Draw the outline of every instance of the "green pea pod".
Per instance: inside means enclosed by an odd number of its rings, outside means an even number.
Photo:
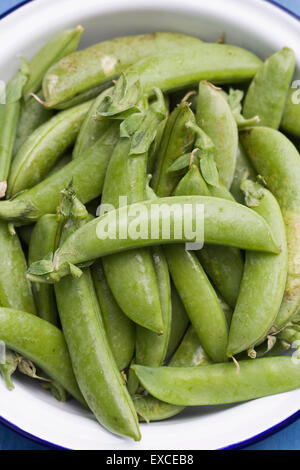
[[[81,156],[87,150],[94,145],[94,144],[107,130],[111,124],[109,120],[106,118],[95,119],[97,109],[104,98],[109,93],[111,89],[108,89],[101,93],[92,103],[79,131],[73,151],[72,159],[75,159]]]
[[[160,300],[160,296],[155,271],[151,254],[149,250],[145,249],[130,251],[103,259],[103,266],[108,283],[117,302],[124,313],[136,323],[159,334],[164,330]],[[121,138],[112,155],[106,174],[101,203],[104,207],[109,204],[116,208],[120,207],[119,196],[126,197],[128,204],[145,200],[145,186],[148,152],[146,147],[138,151],[135,145],[135,136],[138,135],[138,147],[145,142],[148,146],[147,131],[143,129],[142,121],[132,136]],[[152,119],[152,105],[146,113],[145,118],[148,129]],[[126,120],[121,125],[124,132]],[[154,117],[154,122],[157,128],[158,122]]]
[[[199,91],[197,105],[197,113],[196,117],[197,123],[211,139],[215,146],[215,150],[214,155],[216,164],[218,169],[221,182],[229,189],[232,182],[234,174],[236,162],[236,158],[238,149],[238,130],[237,125],[229,105],[225,98],[219,92],[214,86],[206,82],[199,83]]]
[[[47,178],[52,175],[56,173],[70,163],[72,159],[71,155],[67,153],[57,161],[57,162],[51,169],[48,173],[47,176]]]
[[[60,317],[64,334],[68,347],[75,375],[81,391],[91,409],[99,422],[106,428],[114,433],[131,437],[135,440],[140,440],[137,416],[131,399],[126,387],[124,379],[119,371],[108,342],[91,274],[88,268],[78,280],[69,275],[54,287]],[[70,217],[67,217],[62,241],[87,220],[87,213],[78,200],[73,197],[71,191],[71,197]]]
[[[149,150],[148,160],[147,171],[148,175],[153,173],[155,169],[159,151],[164,131],[168,118],[166,118],[160,123],[157,129],[157,132],[156,137],[151,146]]]
[[[204,367],[165,367],[153,368],[136,365],[133,368],[143,386],[152,395],[161,400],[175,405],[188,406],[215,405],[240,402],[285,392],[298,388],[300,384],[300,366],[292,361],[290,357],[275,357],[273,358],[264,358],[253,360],[240,361],[238,371],[235,364],[231,363],[208,365]]]
[[[244,194],[240,188],[242,181],[247,178],[250,179],[255,180],[257,175],[250,161],[241,145],[239,145],[236,166],[235,171],[232,183],[230,190],[235,200],[240,203],[244,205]]]
[[[157,156],[156,163],[156,168],[153,175],[152,186],[155,192],[159,197],[171,195],[178,181],[179,177],[177,173],[171,173],[167,171],[171,165],[177,158],[191,150],[194,139],[194,131],[186,127],[187,123],[196,121],[187,101],[183,102],[171,113],[166,123]]]
[[[205,271],[217,289],[225,300],[230,306],[234,307],[238,295],[243,272],[244,264],[240,251],[234,248],[206,244],[201,250],[196,251],[196,254]],[[190,195],[202,195],[206,196],[211,193],[214,197],[225,198],[223,199],[231,200],[227,189],[221,185],[219,187],[207,186],[198,169],[195,165],[191,165],[189,171],[180,181],[175,191],[175,195],[179,196]]]
[[[54,214],[49,214],[41,217],[35,225],[30,239],[28,260],[30,264],[41,259],[45,258],[50,254],[54,252],[58,246],[61,229],[61,216]],[[38,314],[42,318],[56,325],[57,323],[57,314],[53,286],[46,284],[42,284],[34,283],[34,293]]]
[[[13,150],[13,155],[16,155],[19,150],[24,143],[31,134],[40,126],[50,119],[54,114],[53,110],[50,110],[41,105],[42,104],[32,97],[25,103],[22,104],[21,109]],[[42,92],[37,93],[38,99],[42,99]]]
[[[171,292],[170,279],[168,265],[162,250],[161,247],[157,246],[152,249],[152,253],[159,291],[161,308],[164,328],[163,329],[164,333],[162,335],[158,335],[147,329],[142,327],[137,326],[136,353],[135,362],[142,365],[157,366],[162,365],[166,357],[170,335],[172,307],[171,300]]]
[[[189,323],[189,319],[187,315],[183,304],[176,290],[175,286],[171,282],[171,297],[172,311],[171,326],[170,335],[166,357],[167,361],[173,355],[181,341],[187,329]]]
[[[278,314],[274,324],[275,330],[279,330],[283,328],[296,313],[300,305],[300,285],[299,254],[300,246],[299,241],[300,237],[299,232],[300,212],[299,214],[300,200],[300,189],[299,185],[300,177],[300,168],[299,153],[293,145],[284,135],[277,131],[269,128],[251,128],[241,134],[241,142],[257,172],[262,175],[265,180],[268,187],[278,201],[283,217],[285,224],[288,249],[288,275],[284,297]]]
[[[97,260],[91,268],[94,284],[100,307],[104,325],[108,341],[119,369],[120,370],[124,370],[129,364],[133,356],[135,345],[135,329],[134,325],[131,321],[122,311],[116,302],[107,283],[101,260]]]
[[[258,184],[246,179],[242,184],[242,188],[245,192],[248,205],[268,222],[281,249],[281,253],[277,255],[247,252],[244,271],[239,294],[231,322],[227,354],[230,357],[245,350],[252,349],[265,339],[279,311],[284,293],[286,283],[288,262],[287,253],[287,247],[284,222],[277,201],[269,191]]]
[[[282,118],[281,125],[282,129],[287,132],[299,138],[300,138],[300,100],[299,85],[298,88],[290,88],[288,93],[286,102]]]
[[[248,80],[253,77],[262,63],[257,57],[245,50],[232,46],[217,44],[202,43],[194,47],[190,47],[185,55],[180,56],[179,51],[167,53],[151,57],[147,57],[137,62],[126,70],[120,77],[115,86],[116,90],[123,87],[127,83],[132,83],[132,77],[135,76],[141,90],[148,96],[153,95],[153,88],[158,87],[164,93],[168,93],[181,87],[185,88],[196,85],[200,80],[207,80],[217,83],[234,83]],[[125,105],[123,98],[123,94],[113,93],[109,109],[119,109],[121,101]],[[133,106],[134,102],[128,101],[127,106],[122,107],[122,112],[130,110]],[[141,96],[137,92],[135,104]],[[103,111],[102,106],[97,112],[101,115]],[[137,90],[137,82],[135,85]]]
[[[201,366],[210,364],[211,361],[201,346],[199,339],[193,327],[191,325],[184,336],[180,345],[169,364],[172,367],[182,367]],[[138,396],[133,397],[135,407],[139,416],[139,420],[148,422],[164,420],[176,415],[182,411],[184,407],[169,404],[156,399],[150,395],[142,396],[136,395]]]
[[[258,71],[253,80],[246,94],[243,111],[245,118],[249,118],[253,116],[258,115],[260,119],[259,125],[278,129],[282,118],[288,91],[295,69],[295,53],[290,49],[286,47],[280,51],[268,58]]]
[[[7,85],[5,91],[5,103],[0,105],[0,198],[5,196],[7,185],[7,179],[9,174],[13,153],[13,149],[16,135],[19,116],[20,114],[22,90],[28,78],[28,69],[27,65],[24,61],[21,67],[17,74]]]
[[[18,310],[26,311],[33,314],[36,314],[36,310],[30,284],[26,278],[27,265],[25,257],[20,243],[17,234],[11,234],[6,222],[0,221],[0,244],[1,248],[0,253],[0,260],[2,268],[0,271],[0,305],[3,307],[12,308]]]
[[[32,265],[28,272],[33,275],[37,274],[42,276],[41,280],[56,280],[69,273],[73,265],[80,264],[108,255],[146,246],[184,242],[194,242],[197,237],[188,237],[183,233],[179,234],[176,228],[183,225],[184,217],[190,216],[192,208],[192,222],[195,223],[195,205],[200,204],[204,205],[205,242],[229,246],[235,246],[242,249],[275,253],[279,253],[280,249],[276,243],[270,228],[263,218],[250,209],[234,202],[217,198],[194,196],[161,198],[154,202],[148,201],[119,208],[95,219],[79,229],[67,239],[63,245],[56,251],[52,263],[48,261],[48,268],[43,274]],[[135,213],[143,214],[139,221],[143,227],[155,226],[160,227],[158,233],[148,234],[148,238],[142,238],[132,239],[128,237],[123,238],[127,232],[128,224],[127,218],[129,208]],[[175,204],[176,209],[173,213],[175,217],[170,217],[170,233],[162,235],[161,231],[163,216],[157,204],[167,208]],[[107,236],[106,228],[111,224],[116,230],[112,237]]]
[[[72,144],[75,140],[80,128],[82,122],[87,113],[91,103],[88,102],[66,111],[61,112],[39,127],[32,133],[19,150],[13,161],[8,182],[8,192],[10,196],[29,188],[40,182],[41,180],[55,164],[58,159]]]
[[[84,404],[84,400],[77,385],[73,372],[66,344],[62,333],[59,329],[48,322],[29,313],[6,308],[0,308],[0,339],[11,349],[23,355],[32,361],[50,376],[54,380],[64,387],[71,395],[79,401]]]
[[[88,48],[74,53],[52,66],[45,75],[43,85],[44,93],[46,100],[48,106],[53,106],[66,101],[83,92],[91,90],[103,82],[107,82],[118,75],[129,66],[145,56],[154,55],[172,50],[177,51],[187,52],[191,46],[197,47],[201,42],[199,39],[181,34],[173,33],[154,33],[135,36],[128,36],[102,42],[94,45]]]
[[[179,245],[165,247],[165,251],[171,275],[174,283],[184,305],[187,313],[207,354],[216,362],[222,362],[226,361],[226,351],[228,340],[228,326],[225,316],[218,298],[195,254],[184,250],[185,249]]]
[[[84,203],[91,201],[101,194],[108,163],[119,135],[119,125],[115,122],[103,137],[98,140],[82,157],[71,162],[61,169],[30,189],[25,191],[11,201],[0,201],[0,217],[18,224],[30,223],[37,220],[40,216],[50,213],[55,213],[60,201],[60,193],[69,183],[72,179],[74,189]]]
[[[59,33],[48,41],[34,56],[29,63],[29,72],[30,70],[29,78],[24,88],[23,93],[25,100],[29,98],[30,94],[36,92],[41,86],[44,75],[52,64],[75,51],[78,45],[83,29],[80,25],[75,28],[63,31]],[[50,88],[51,84],[49,84]]]

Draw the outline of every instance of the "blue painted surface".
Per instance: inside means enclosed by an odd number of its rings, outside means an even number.
[[[296,420],[296,421],[280,431],[246,448],[250,450],[300,450],[300,419]],[[19,435],[15,432],[0,424],[0,450],[8,449],[13,450],[42,450],[47,448],[30,440]],[[273,2],[286,8],[300,16],[300,0],[273,0]],[[24,0],[0,0],[0,16],[8,10],[24,3]]]

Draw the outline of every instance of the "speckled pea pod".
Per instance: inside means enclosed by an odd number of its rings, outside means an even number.
[[[117,302],[125,314],[136,323],[158,333],[163,333],[163,325],[159,294],[152,257],[149,250],[145,248],[138,251],[128,251],[120,255],[116,254],[103,260],[103,266],[108,283]],[[112,156],[107,170],[101,202],[103,204],[110,204],[114,207],[119,207],[119,196],[127,196],[129,204],[144,199],[147,159],[147,154],[135,155],[130,155],[131,139],[122,138],[117,145]]]
[[[135,327],[133,323],[122,311],[116,302],[107,283],[101,260],[97,260],[93,265],[91,269],[95,288],[101,311],[103,321],[108,341],[119,369],[120,370],[124,370],[129,364],[133,357],[135,346]]]
[[[27,224],[37,220],[40,216],[50,213],[55,213],[60,201],[60,193],[69,183],[72,179],[74,189],[83,202],[86,203],[98,197],[102,192],[103,185],[107,167],[114,147],[118,139],[119,133],[119,126],[116,122],[102,138],[97,141],[82,157],[71,162],[61,169],[30,189],[25,191],[11,201],[0,201],[0,217],[13,222],[18,225]]]
[[[61,60],[49,69],[44,78],[43,87],[46,102],[48,106],[55,106],[71,99],[75,96],[91,90],[103,82],[107,82],[116,77],[131,64],[146,56],[167,52],[171,50],[176,51],[188,52],[191,46],[196,47],[202,43],[199,39],[181,34],[171,33],[154,33],[141,35],[123,37],[110,40],[96,44],[86,49],[76,52]]]
[[[90,270],[87,268],[79,280],[69,276],[65,277],[62,281],[55,285],[55,293],[64,335],[67,343],[75,376],[81,391],[94,415],[103,426],[114,433],[131,437],[135,440],[140,440],[137,416],[131,399],[126,387],[124,379],[119,371],[108,342]],[[77,199],[73,199],[72,202],[70,218],[68,218],[62,235],[64,239],[87,220],[87,212],[84,218],[84,208]],[[76,214],[77,210],[80,215],[79,219]]]
[[[47,257],[49,254],[54,252],[58,247],[61,230],[62,221],[60,216],[55,214],[47,214],[40,218],[35,225],[30,240],[29,247],[28,260],[29,264]],[[55,301],[53,286],[46,284],[33,283],[34,295],[38,313],[39,316],[44,319],[57,326],[57,311]]]
[[[73,151],[72,158],[75,159],[79,157],[92,146],[93,146],[98,139],[102,137],[102,136],[107,130],[110,127],[111,123],[108,119],[103,117],[96,120],[95,118],[96,112],[99,106],[105,96],[109,93],[110,89],[103,92],[93,101],[85,118],[80,128],[75,144]]]
[[[21,147],[15,157],[12,164],[8,182],[8,191],[10,197],[21,191],[29,188],[40,182],[43,178],[54,165],[59,158],[72,144],[75,140],[83,120],[87,113],[91,103],[88,102],[66,111],[63,111],[56,115],[36,129],[29,137]]]
[[[49,375],[52,379],[56,381],[74,397],[80,402],[84,404],[84,400],[80,392],[74,376],[67,347],[62,333],[58,328],[46,321],[32,314],[16,310],[5,308],[0,308],[0,339],[11,349],[23,355],[33,362]]]
[[[84,263],[108,255],[132,249],[155,245],[195,241],[195,237],[187,237],[183,232],[180,238],[175,234],[174,227],[182,226],[186,207],[191,207],[193,216],[192,220],[195,224],[195,208],[197,204],[204,204],[204,222],[205,226],[204,241],[217,244],[252,250],[276,253],[280,252],[270,228],[263,218],[250,209],[237,203],[217,198],[197,196],[176,197],[161,198],[154,202],[148,201],[119,208],[95,219],[79,229],[67,239],[54,255],[53,262],[49,264],[49,268],[44,274],[46,278],[56,280],[70,272],[68,266]],[[128,221],[127,217],[129,209],[143,215],[139,220],[143,227],[153,224],[162,228],[162,211],[154,211],[153,206],[158,204],[164,204],[168,207],[176,204],[176,210],[170,220],[170,236],[163,236],[160,231],[155,235],[148,234],[148,238],[131,239],[130,237],[124,238],[119,235],[126,233]],[[116,220],[117,222],[114,237],[103,237],[107,227]],[[36,275],[33,264],[30,270],[31,274]]]
[[[219,172],[220,180],[227,188],[230,188],[233,178],[236,164],[236,160],[238,148],[238,130],[237,125],[229,105],[227,101],[212,84],[202,81],[199,85],[199,91],[197,103],[197,112],[196,117],[197,123],[210,138],[215,146],[214,158]]]
[[[246,350],[252,349],[265,339],[279,311],[285,289],[288,263],[286,238],[284,222],[277,201],[269,191],[258,184],[246,179],[241,185],[246,195],[246,201],[253,210],[265,218],[272,230],[278,244],[281,248],[281,253],[277,255],[247,252],[244,271],[240,289],[230,328],[228,348],[227,353],[229,357]]]
[[[300,99],[299,84],[297,88],[290,88],[288,93],[284,110],[281,123],[281,128],[285,131],[299,138],[300,138]],[[298,81],[295,82],[298,83]]]
[[[36,92],[41,86],[44,75],[52,64],[75,51],[78,45],[83,29],[80,25],[75,28],[63,31],[59,33],[49,40],[32,58],[29,63],[29,78],[24,88],[23,93],[25,100],[29,98],[30,94]]]
[[[151,185],[158,197],[170,196],[179,180],[179,175],[175,172],[169,172],[167,171],[171,165],[177,158],[191,150],[194,140],[194,133],[191,129],[186,127],[187,123],[196,121],[187,101],[183,102],[171,113],[166,123],[160,144],[156,161],[156,166],[151,184]]]
[[[0,271],[0,305],[3,307],[12,308],[18,310],[26,311],[33,314],[36,314],[36,310],[30,284],[26,277],[27,265],[25,257],[17,234],[10,233],[7,223],[0,221],[0,261],[2,268]]]
[[[235,200],[243,205],[245,199],[244,194],[240,188],[241,182],[246,178],[253,180],[255,180],[257,176],[256,172],[253,167],[250,161],[241,145],[239,145],[237,157],[236,166],[233,179],[230,190]]]
[[[172,311],[170,277],[169,274],[168,265],[161,247],[157,246],[151,250],[152,254],[159,292],[163,323],[164,326],[162,335],[158,335],[147,329],[137,326],[136,352],[135,361],[138,364],[153,366],[158,366],[162,365],[166,357],[169,340],[170,336]]]
[[[243,110],[244,117],[247,118],[258,115],[260,119],[259,125],[278,129],[282,118],[288,91],[295,69],[295,53],[290,49],[286,47],[280,51],[268,58],[258,71],[251,84],[246,95]]]
[[[208,365],[204,367],[165,367],[153,368],[135,365],[133,368],[142,384],[149,393],[160,400],[176,405],[187,406],[214,405],[240,402],[285,392],[298,388],[300,384],[300,366],[292,361],[290,357],[273,357],[254,360],[239,361],[239,371],[234,363]]]
[[[27,139],[37,128],[43,124],[53,116],[54,112],[46,108],[39,103],[36,99],[32,97],[21,106],[21,110],[16,133],[16,136],[13,149],[13,154],[16,155],[18,151]],[[40,91],[37,96],[41,99],[43,94]]]
[[[278,314],[274,324],[275,330],[279,330],[283,328],[296,313],[300,305],[300,274],[299,261],[300,239],[300,214],[299,210],[300,204],[300,166],[299,153],[292,143],[281,133],[273,129],[262,127],[247,130],[241,134],[241,142],[257,172],[262,175],[266,182],[267,186],[276,198],[279,204],[285,224],[288,248],[288,275],[284,297]]]
[[[193,327],[190,326],[184,336],[181,343],[169,364],[170,367],[181,367],[202,366],[210,364],[211,361],[200,344],[199,339]],[[139,416],[139,420],[148,422],[164,420],[176,415],[182,411],[184,407],[169,404],[161,401],[151,396],[152,395],[142,396],[137,395],[133,398],[135,407]]]
[[[195,252],[201,264],[217,289],[225,300],[230,306],[234,307],[237,299],[243,272],[244,263],[240,251],[234,248],[206,244],[201,250]],[[211,194],[215,197],[231,200],[228,190],[223,186],[216,187],[206,184],[195,164],[191,166],[187,174],[181,179],[175,191],[175,195],[207,195]]]

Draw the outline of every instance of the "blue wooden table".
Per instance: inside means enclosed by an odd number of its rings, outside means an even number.
[[[300,418],[298,420],[270,436],[246,448],[250,450],[300,450]],[[42,450],[47,448],[21,436],[15,432],[0,424],[0,450],[8,449],[13,450]],[[274,0],[273,2],[292,12],[300,17],[300,0]],[[0,16],[6,12],[19,6],[27,2],[24,0],[0,0]]]

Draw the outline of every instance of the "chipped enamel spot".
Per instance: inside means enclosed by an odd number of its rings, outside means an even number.
[[[101,64],[104,74],[107,75],[113,72],[114,72],[116,64],[117,64],[117,59],[115,56],[111,55],[106,55],[101,58]]]

